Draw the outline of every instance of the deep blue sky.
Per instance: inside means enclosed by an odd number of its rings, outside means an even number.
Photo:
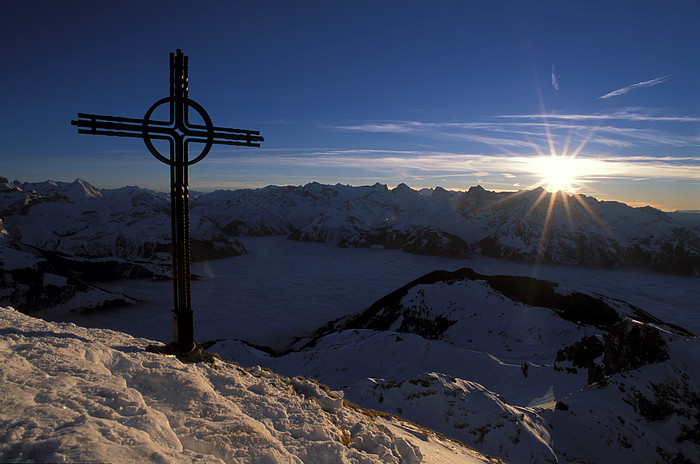
[[[460,190],[479,183],[489,189],[514,190],[535,185],[542,176],[530,162],[540,154],[576,155],[576,189],[598,197],[671,209],[700,209],[700,1],[585,1],[289,1],[183,2],[35,1],[5,2],[0,21],[2,56],[0,135],[1,176],[24,181],[85,179],[99,187],[135,185],[167,190],[168,169],[150,156],[140,140],[79,135],[69,122],[82,112],[141,118],[154,101],[168,95],[168,54],[179,47],[189,57],[190,96],[206,108],[216,125],[260,130],[265,138],[262,149],[215,147],[205,161],[191,168],[192,190],[320,182],[359,185],[381,182],[393,186],[403,181],[414,188],[440,186]]]

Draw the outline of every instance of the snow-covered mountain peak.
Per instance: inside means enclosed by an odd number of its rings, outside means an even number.
[[[77,178],[71,185],[69,189],[77,193],[83,194],[87,198],[95,198],[101,196],[101,191],[89,183],[81,179]]]
[[[436,271],[425,275],[376,301],[363,311],[340,318],[319,329],[317,338],[300,340],[292,351],[267,363],[280,372],[301,372],[327,383],[331,388],[344,389],[347,399],[422,423],[483,452],[511,463],[638,462],[693,462],[700,456],[694,431],[700,411],[700,364],[696,363],[700,339],[685,329],[670,325],[626,302],[528,277],[501,275],[484,275],[467,268],[452,272]]]
[[[16,191],[21,190],[21,187],[16,184],[17,181],[13,182],[10,182],[7,178],[3,177],[0,177],[0,192],[12,192]]]
[[[80,202],[87,199],[93,199],[102,197],[101,191],[89,183],[81,179],[77,178],[72,182],[63,182],[50,180],[42,182],[32,183],[28,182],[22,183],[20,189],[17,180],[12,184],[16,187],[12,190],[22,191],[28,194],[35,193],[42,197],[51,201],[57,201],[66,200],[72,202]]]

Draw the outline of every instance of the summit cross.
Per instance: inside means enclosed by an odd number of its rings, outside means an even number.
[[[193,330],[193,314],[191,297],[188,167],[204,159],[214,144],[259,147],[264,140],[259,131],[226,128],[214,126],[204,108],[188,96],[188,58],[178,49],[176,54],[170,52],[170,95],[157,101],[147,110],[143,119],[108,116],[80,113],[77,120],[72,120],[71,124],[77,126],[79,134],[142,138],[152,156],[170,167],[173,293],[173,326],[174,342],[179,353],[187,353],[195,349]],[[157,108],[169,104],[169,121],[151,120],[152,115]],[[169,142],[169,153],[166,157],[156,149],[152,140],[165,140]],[[204,144],[202,151],[194,159],[189,158],[189,143]],[[189,108],[193,108],[199,115],[204,124],[196,124],[189,120]]]

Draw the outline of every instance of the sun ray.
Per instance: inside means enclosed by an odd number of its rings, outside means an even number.
[[[575,234],[577,221],[584,220],[587,214],[609,237],[615,238],[613,233],[587,203],[585,198],[579,193],[587,183],[586,177],[595,173],[598,166],[594,160],[580,156],[599,130],[599,126],[589,127],[586,133],[577,133],[576,128],[570,128],[564,139],[554,132],[560,128],[550,123],[540,93],[541,118],[543,122],[541,129],[547,140],[530,140],[532,149],[528,162],[529,174],[540,177],[526,187],[522,187],[517,191],[501,195],[494,201],[478,207],[474,213],[479,214],[520,198],[525,194],[530,194],[534,197],[524,202],[525,210],[516,223],[513,232],[519,234],[523,226],[542,203],[549,193],[549,199],[546,211],[542,220],[542,226],[537,243],[533,274],[537,274],[539,266],[545,259],[545,255],[558,212],[555,208],[559,208],[566,214],[568,230]],[[524,153],[516,153],[511,147],[492,145],[515,158],[522,159]],[[580,204],[586,214],[577,214],[576,209]],[[542,191],[536,194],[532,190],[542,187]],[[558,195],[561,199],[562,207],[557,205]]]
[[[576,149],[570,156],[573,158],[577,157],[579,154],[593,137],[599,128],[597,126],[592,128],[592,129],[588,135],[579,145]]]
[[[549,224],[551,219],[556,199],[556,192],[549,192],[550,198],[545,219],[543,224],[537,251],[536,260],[535,264],[539,264],[544,260],[544,256],[543,256],[546,245],[547,233],[549,228]]]
[[[594,220],[603,230],[609,237],[614,238],[616,237],[609,229],[607,226],[581,197],[579,194],[575,193],[573,196],[578,202]]]
[[[570,230],[574,230],[574,226],[573,219],[571,209],[569,203],[568,196],[569,195],[562,191],[560,191],[561,198],[563,203],[570,228]]]
[[[521,222],[523,222],[539,205],[548,192],[545,190],[543,190],[538,197],[532,204],[528,210],[522,218],[521,217]]]

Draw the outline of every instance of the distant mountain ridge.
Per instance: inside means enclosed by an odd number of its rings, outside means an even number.
[[[379,247],[429,255],[461,257],[477,254],[528,263],[549,263],[609,268],[630,267],[683,275],[700,275],[700,215],[689,213],[667,213],[650,207],[634,208],[618,202],[599,201],[592,197],[552,195],[542,189],[514,192],[493,192],[476,185],[463,193],[441,189],[415,191],[403,183],[392,189],[378,183],[371,186],[324,185],[314,182],[301,186],[270,186],[259,189],[223,190],[201,194],[192,193],[190,214],[193,260],[205,260],[247,253],[236,237],[282,235],[294,240],[325,242],[344,247]],[[0,177],[0,217],[3,222],[3,247],[35,254],[39,260],[50,260],[53,274],[83,278],[86,273],[64,268],[69,263],[110,260],[121,265],[116,275],[130,276],[139,275],[168,276],[170,259],[170,208],[168,195],[134,186],[101,190],[84,181],[23,183]],[[114,270],[107,275],[88,273],[90,279],[114,278]],[[3,262],[3,269],[14,266]]]
[[[475,253],[522,262],[537,262],[611,268],[630,267],[686,275],[698,275],[700,271],[700,215],[664,212],[650,207],[634,208],[618,202],[602,202],[590,197],[566,196],[566,204],[558,194],[549,210],[551,195],[541,189],[511,193],[490,192],[477,185],[464,192],[453,192],[437,187],[429,196],[402,184],[391,190],[380,184],[366,187],[332,186],[312,183],[297,187],[268,187],[256,190],[219,191],[199,196],[193,201],[192,216],[229,232],[234,224],[236,233],[267,235],[271,233],[288,235],[292,239],[328,242],[347,247],[363,247],[376,246],[434,255],[462,256]]]

